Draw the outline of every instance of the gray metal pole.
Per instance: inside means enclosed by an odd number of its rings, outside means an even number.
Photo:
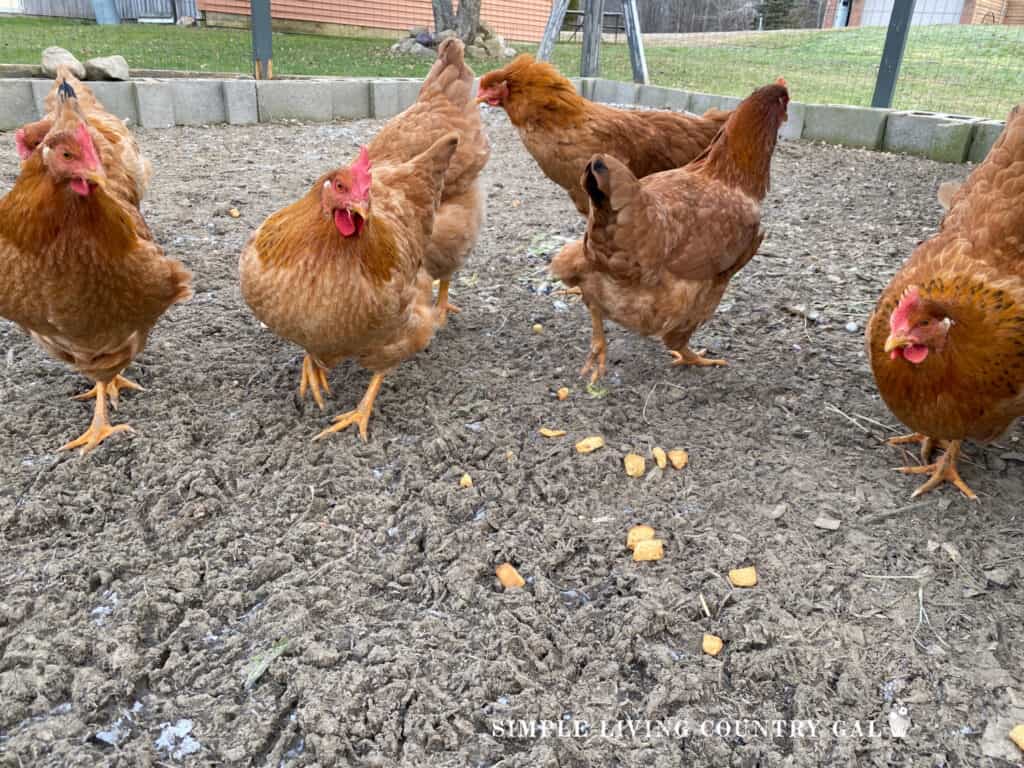
[[[585,0],[584,9],[582,54],[581,59],[581,77],[598,77],[600,69],[600,49],[602,34],[604,0]]]
[[[272,41],[270,0],[251,0],[251,25],[254,72],[256,79],[272,79],[273,75],[272,62]]]
[[[913,13],[915,0],[895,0],[886,37],[871,107],[889,108],[892,104],[897,81],[904,53]]]
[[[569,5],[569,0],[555,0],[552,5],[552,10],[548,20],[542,40],[538,49],[536,59],[543,61],[550,60],[554,46],[557,41],[564,22],[565,15]]]
[[[626,37],[628,42],[634,82],[644,84],[649,82],[648,68],[644,51],[639,19],[637,0],[623,0],[622,5]]]

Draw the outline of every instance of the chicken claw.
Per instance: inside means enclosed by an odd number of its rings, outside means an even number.
[[[118,406],[119,391],[121,388],[138,391],[145,391],[143,387],[117,373],[114,379],[105,385],[105,389],[106,395],[110,402],[111,407],[116,411]],[[98,382],[92,389],[85,393],[73,396],[74,400],[85,400],[97,397],[101,385]]]
[[[885,441],[887,445],[893,446],[916,443],[921,443],[921,461],[925,464],[929,463],[937,445],[944,450],[948,449],[948,441],[938,440],[919,433],[913,433],[913,434],[891,438]]]
[[[372,413],[374,403],[384,379],[384,375],[376,372],[372,377],[366,392],[356,409],[335,417],[333,425],[323,430],[313,438],[314,442],[332,433],[341,431],[354,424],[358,425],[360,436],[365,443],[368,439],[367,432],[369,419]]]
[[[95,408],[92,423],[86,432],[78,438],[69,442],[57,450],[62,451],[81,447],[81,455],[87,454],[112,434],[123,432],[133,433],[135,431],[128,425],[111,426],[107,413],[107,398],[112,396],[107,389],[112,383],[97,382],[95,388]]]
[[[593,369],[590,381],[594,384],[603,377],[606,371],[607,345],[603,325],[603,316],[597,307],[589,307],[592,318],[592,338],[590,351],[587,359],[579,374],[584,376]]]
[[[931,477],[912,494],[913,499],[936,488],[944,482],[952,482],[968,499],[977,500],[977,496],[962,479],[956,467],[960,452],[961,441],[950,441],[948,447],[942,457],[934,463],[918,466],[909,466],[897,468],[897,471],[907,474],[926,474],[931,473]]]
[[[327,379],[327,369],[307,353],[304,357],[299,391],[300,399],[304,399],[308,388],[314,400],[322,411],[325,407],[324,400],[320,389],[326,390],[330,395],[330,389]]]
[[[687,365],[693,365],[701,367],[710,366],[728,366],[728,362],[723,359],[710,359],[703,357],[707,350],[702,349],[695,352],[686,347],[682,352],[674,350],[669,350],[674,358],[672,366]]]
[[[453,314],[459,314],[461,309],[448,301],[450,280],[440,280],[435,308],[437,315],[436,326],[441,327],[447,323],[447,316],[449,312]]]

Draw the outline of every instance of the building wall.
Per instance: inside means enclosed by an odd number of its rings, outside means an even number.
[[[430,0],[327,0],[304,1],[298,0],[271,0],[271,13],[274,18],[390,30],[400,32],[414,26],[433,26],[432,6]],[[510,40],[535,42],[540,40],[551,9],[550,0],[482,0],[481,18],[489,23],[500,34]],[[199,10],[215,13],[249,15],[250,4],[249,0],[199,0]]]
[[[960,24],[1001,24],[1024,25],[1024,0],[965,0],[959,19]],[[853,0],[848,26],[861,26],[865,0]],[[837,6],[837,0],[829,0],[822,24],[822,28],[831,28],[834,22]]]

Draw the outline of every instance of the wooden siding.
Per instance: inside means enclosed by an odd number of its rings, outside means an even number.
[[[72,18],[95,19],[91,0],[23,0],[22,7],[23,12],[28,15],[53,16]],[[172,18],[173,12],[171,0],[117,0],[116,5],[122,19],[133,20],[140,18]],[[179,16],[199,16],[195,0],[176,0]]]
[[[298,0],[273,0],[271,4],[272,17],[276,18],[392,30],[399,32],[414,26],[433,27],[432,6],[430,0],[378,0],[374,3],[363,0],[316,0],[305,2]],[[550,0],[483,0],[481,15],[498,33],[510,40],[535,42],[540,40],[550,11]],[[248,0],[199,0],[199,10],[215,13],[249,15],[250,7]]]

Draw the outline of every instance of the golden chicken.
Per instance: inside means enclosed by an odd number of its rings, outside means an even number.
[[[971,500],[977,497],[959,475],[957,464],[963,440],[992,441],[1024,413],[1024,104],[1014,108],[1001,135],[985,159],[949,198],[949,208],[937,234],[921,243],[882,294],[866,328],[867,351],[879,391],[893,414],[917,433],[889,441],[893,444],[921,443],[922,465],[900,468],[905,473],[930,475],[927,481],[913,492],[914,498],[949,481]],[[940,459],[931,462],[936,447],[945,449]]]
[[[721,132],[702,157],[686,167],[638,179],[624,163],[607,154],[596,154],[586,166],[580,183],[590,199],[590,213],[584,240],[567,244],[551,263],[551,273],[581,294],[592,316],[592,344],[582,375],[592,370],[592,382],[605,375],[607,346],[602,323],[606,317],[638,333],[661,338],[679,365],[724,365],[726,361],[707,359],[689,348],[690,335],[713,315],[731,278],[755,255],[763,236],[760,229],[761,203],[768,189],[770,165],[780,125],[786,119],[789,96],[783,80],[755,91],[735,109]]]
[[[450,281],[475,246],[483,220],[485,199],[480,185],[479,176],[490,156],[490,147],[473,94],[474,72],[464,63],[464,45],[459,39],[447,39],[439,45],[437,58],[424,82],[416,102],[403,112],[390,120],[368,146],[370,159],[376,165],[402,163],[420,154],[439,138],[452,131],[458,134],[460,144],[446,171],[441,202],[435,217],[433,232],[423,257],[424,267],[432,278],[440,281],[437,302],[439,325],[446,322],[448,312],[458,313],[460,309],[449,301]]]
[[[80,109],[74,88],[63,82],[49,128],[38,151],[30,152],[11,191],[0,202],[0,314],[23,327],[46,351],[96,382],[92,390],[78,399],[96,398],[92,426],[80,437],[64,445],[61,450],[79,447],[87,453],[113,433],[130,430],[127,425],[111,426],[107,411],[107,397],[116,408],[120,388],[141,389],[119,374],[141,351],[155,322],[173,304],[190,298],[190,274],[179,262],[165,257],[154,241],[138,209],[111,189],[111,178],[123,174],[112,155],[102,156],[97,147],[103,140]]]
[[[618,109],[590,101],[578,95],[572,83],[547,62],[537,61],[529,54],[522,54],[505,67],[488,73],[481,78],[477,100],[504,109],[526,147],[546,176],[567,191],[580,213],[587,216],[589,199],[580,181],[585,167],[596,153],[604,153],[626,165],[636,178],[683,166],[697,158],[708,146],[728,117],[728,111],[711,110],[703,117],[668,111]]]
[[[41,144],[53,126],[60,106],[59,90],[64,83],[75,93],[78,113],[92,130],[93,139],[104,167],[108,169],[106,187],[108,193],[117,196],[138,206],[143,197],[151,175],[151,164],[142,155],[132,134],[120,119],[106,111],[89,89],[73,76],[67,66],[60,66],[55,83],[45,101],[46,115],[40,120],[22,127],[15,133],[16,149],[23,162]]]
[[[349,357],[373,372],[369,387],[357,408],[340,416],[314,440],[356,424],[362,439],[366,441],[369,419],[385,375],[405,359],[427,347],[435,327],[430,280],[422,268],[441,197],[444,177],[459,142],[458,135],[450,132],[407,163],[375,166],[364,147],[355,163],[322,175],[303,198],[271,215],[251,237],[239,260],[243,296],[256,316],[275,333],[305,349],[300,385],[300,397],[308,391],[323,410],[322,390],[328,391],[327,370]]]

